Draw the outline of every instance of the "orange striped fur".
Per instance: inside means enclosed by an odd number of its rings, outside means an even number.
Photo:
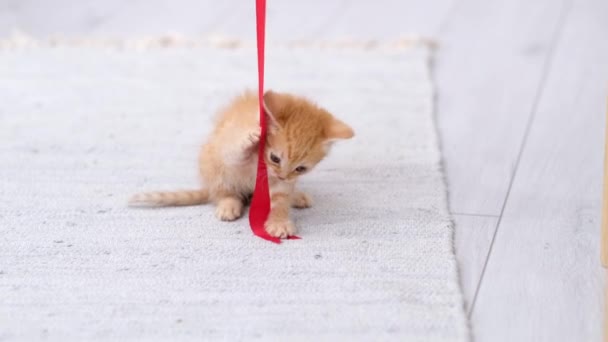
[[[289,207],[306,208],[312,205],[311,197],[294,189],[299,177],[313,169],[327,154],[334,141],[354,137],[354,132],[350,127],[333,116],[326,110],[304,98],[288,94],[268,91],[263,96],[268,115],[267,121],[269,126],[267,144],[264,155],[268,168],[268,173],[271,196],[271,211],[266,224],[267,231],[273,236],[285,238],[296,233],[295,227],[289,216]],[[160,192],[137,194],[131,198],[130,205],[153,205],[157,206],[196,205],[211,202],[216,205],[216,215],[220,220],[231,221],[242,216],[245,202],[252,193],[255,185],[259,136],[258,98],[254,92],[246,92],[236,98],[220,111],[213,131],[201,150],[199,157],[199,169],[203,185],[201,189],[192,191]]]

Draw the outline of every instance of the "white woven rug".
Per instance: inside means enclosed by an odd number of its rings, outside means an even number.
[[[303,187],[315,197],[315,208],[294,213],[302,240],[275,245],[252,236],[245,219],[232,223],[217,222],[209,206],[147,210],[126,208],[126,199],[133,193],[145,190],[188,188],[198,186],[196,167],[198,147],[209,130],[213,111],[238,91],[256,85],[255,50],[248,48],[180,47],[144,50],[58,46],[0,50],[0,336],[0,340],[138,340],[389,341],[467,341],[468,331],[452,244],[452,226],[446,206],[446,197],[433,118],[433,89],[429,69],[429,51],[423,45],[404,50],[347,48],[335,49],[268,47],[267,83],[270,88],[309,95],[355,128],[356,139],[339,144],[321,167],[304,179]]]

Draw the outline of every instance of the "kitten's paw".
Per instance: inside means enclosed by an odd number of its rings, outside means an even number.
[[[277,220],[269,219],[265,224],[265,228],[269,235],[280,238],[286,238],[295,235],[296,231],[295,225],[289,220]]]
[[[215,214],[217,218],[223,221],[233,221],[239,218],[242,214],[243,209],[243,205],[241,201],[237,199],[233,198],[226,198],[219,201],[216,209]]]
[[[303,192],[297,192],[292,196],[291,203],[292,207],[297,208],[303,209],[304,208],[309,208],[312,206],[313,202],[311,197],[307,194]]]
[[[254,145],[258,143],[260,139],[261,133],[260,129],[258,128],[257,130],[253,131],[248,134],[248,142],[252,145]]]
[[[258,144],[260,140],[261,135],[261,131],[258,127],[257,129],[253,130],[248,133],[246,137],[241,144],[242,144],[242,149],[246,151],[250,149],[255,148]]]

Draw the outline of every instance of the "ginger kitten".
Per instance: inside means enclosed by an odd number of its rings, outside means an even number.
[[[326,156],[333,142],[354,137],[354,132],[348,125],[332,116],[329,112],[306,99],[289,94],[267,91],[264,95],[264,103],[267,113],[268,133],[265,151],[265,158],[268,168],[271,208],[265,227],[270,236],[284,238],[294,235],[296,230],[289,214],[290,207],[307,208],[312,205],[311,198],[303,192],[296,190],[295,185],[300,176],[309,172]],[[216,125],[206,144],[202,147],[199,158],[199,169],[203,186],[200,190],[168,192],[156,192],[137,194],[130,199],[130,205],[150,205],[163,206],[194,205],[212,202],[216,205],[215,215],[222,221],[232,221],[242,216],[246,202],[253,192],[256,178],[258,154],[258,144],[260,136],[258,98],[254,92],[245,92],[220,111]]]

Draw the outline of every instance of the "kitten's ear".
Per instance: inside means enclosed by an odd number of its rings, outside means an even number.
[[[349,139],[354,136],[354,132],[352,128],[345,123],[337,119],[333,118],[328,124],[325,129],[325,136],[328,141],[332,141],[344,139]]]
[[[263,99],[264,98],[263,104],[267,117],[267,121],[270,126],[276,128],[281,128],[277,115],[280,113],[284,105],[281,95],[271,90],[269,90],[264,93]]]

